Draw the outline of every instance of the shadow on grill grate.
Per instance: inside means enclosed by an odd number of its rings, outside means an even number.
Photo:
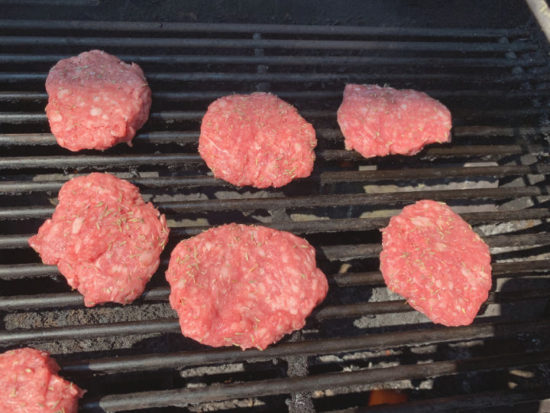
[[[30,21],[0,21],[0,171],[0,223],[0,349],[31,345],[52,352],[60,362],[64,375],[89,391],[81,403],[82,411],[170,411],[176,405],[187,411],[292,411],[346,412],[367,406],[369,391],[375,388],[401,389],[410,399],[405,405],[372,407],[368,411],[432,411],[433,406],[443,409],[537,409],[550,399],[549,301],[550,297],[550,187],[548,102],[550,75],[548,56],[531,27],[511,29],[456,29],[206,24],[179,24]],[[169,291],[163,275],[171,247],[181,239],[226,222],[258,223],[303,235],[317,248],[319,264],[330,280],[329,296],[308,320],[307,326],[264,351],[207,348],[181,336],[176,318],[167,301]],[[127,307],[108,305],[86,310],[79,294],[70,291],[55,267],[42,265],[26,240],[53,211],[58,189],[68,178],[102,169],[133,182],[167,216],[172,235],[161,265],[143,297]],[[495,290],[471,327],[445,328],[433,324],[386,289],[378,267],[381,229],[402,206],[426,198],[447,202],[459,212],[492,247]],[[209,102],[227,93],[270,90],[297,106],[318,131],[317,163],[312,177],[278,189],[235,188],[212,177],[196,150],[200,120]],[[72,154],[57,146],[42,111],[47,98],[43,86],[49,67],[60,59],[91,48],[100,48],[143,66],[154,93],[151,119],[129,147],[118,146],[102,153],[90,151]],[[447,104],[454,116],[453,144],[429,147],[414,157],[393,156],[386,159],[364,159],[344,149],[335,116],[345,82],[375,82],[423,90]]]

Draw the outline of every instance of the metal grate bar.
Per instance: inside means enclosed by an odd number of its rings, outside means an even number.
[[[523,196],[534,196],[548,194],[548,187],[529,186],[531,187],[524,187],[488,188],[435,191],[424,191],[381,193],[320,195],[313,198],[305,196],[290,198],[249,198],[201,200],[181,202],[162,202],[155,205],[165,213],[180,212],[195,212],[233,210],[247,211],[259,209],[302,208],[333,207],[359,205],[377,205],[389,203],[404,203],[427,199],[438,201],[465,199],[505,199]],[[44,218],[49,216],[54,212],[54,207],[31,207],[0,208],[0,219],[11,219]]]
[[[133,322],[84,325],[49,328],[12,330],[0,332],[0,346],[6,346],[20,343],[50,341],[68,339],[81,339],[111,336],[119,336],[179,332],[179,325],[177,319],[167,319],[163,320],[152,320]],[[369,302],[344,305],[326,306],[313,312],[311,317],[318,321],[333,319],[340,319],[388,313],[397,313],[414,311],[405,300],[395,300],[393,301]],[[491,292],[486,304],[499,303],[506,303],[550,298],[550,290],[542,289],[508,292]],[[152,294],[158,294],[157,301],[162,298],[162,293],[154,290]]]
[[[364,315],[372,315],[390,313],[396,313],[414,311],[405,300],[396,300],[392,301],[369,302],[346,305],[334,306],[327,306],[314,313],[315,320],[321,321],[331,319],[341,319],[353,317],[360,317]],[[526,301],[538,299],[545,299],[550,297],[550,291],[538,289],[536,290],[526,290],[518,292],[490,292],[486,304],[501,303],[507,303],[519,301]]]
[[[2,235],[0,238],[0,249],[26,248],[28,248],[28,238],[32,235]]]
[[[66,339],[103,337],[110,336],[121,336],[137,334],[146,334],[176,332],[180,331],[178,322],[174,319],[157,320],[152,320],[135,322],[115,323],[110,323],[91,325],[67,326],[63,327],[4,331],[0,331],[0,346],[18,343],[25,343],[43,341],[63,340]]]
[[[485,90],[475,89],[471,90],[467,89],[459,90],[424,90],[429,95],[439,99],[456,98],[460,97],[475,98],[521,99],[539,97],[547,97],[550,93],[550,88],[543,88],[532,91],[528,90]],[[220,97],[232,94],[234,91],[211,91],[197,92],[181,91],[171,92],[153,91],[153,101],[210,101]],[[273,92],[283,99],[342,99],[342,90],[332,90],[289,91],[284,90]],[[44,103],[47,99],[47,94],[43,92],[15,91],[0,91],[0,102],[39,101]]]
[[[546,150],[541,145],[528,145],[524,146],[516,145],[478,145],[458,146],[457,145],[450,147],[429,147],[423,150],[418,156],[421,158],[427,158],[434,157],[445,158],[452,157],[450,158],[477,156],[481,156],[485,159],[497,159],[502,156],[522,154],[526,149],[531,151],[528,153],[539,154],[544,154]],[[319,152],[319,158],[328,161],[344,160],[359,161],[363,159],[359,154],[353,151],[341,150],[324,150]]]
[[[347,244],[343,245],[317,246],[323,256],[331,260],[346,260],[377,257],[381,250],[380,244],[356,244],[350,245]],[[542,245],[550,244],[550,233],[540,232],[542,233],[514,235],[496,235],[483,238],[492,248]],[[28,238],[25,238],[24,246],[28,248]],[[26,236],[13,236],[16,239],[23,238]],[[277,229],[278,225],[266,225]]]
[[[142,165],[174,165],[203,163],[199,154],[182,153],[180,154],[137,155],[129,155],[131,154],[109,156],[105,155],[86,155],[35,157],[12,157],[0,159],[0,169],[40,168],[57,168],[84,167],[119,166]]]
[[[21,295],[0,297],[0,311],[17,311],[37,309],[58,308],[78,306],[83,304],[82,296],[76,292],[66,293]],[[519,276],[519,274],[527,273],[531,276],[537,275],[537,271],[542,271],[550,269],[550,260],[534,260],[508,263],[493,263],[493,278]],[[0,279],[19,279],[35,277],[47,277],[59,274],[57,267],[38,264],[21,264],[14,266],[0,266]],[[358,273],[333,274],[328,281],[341,287],[352,286],[377,286],[384,285],[383,276],[378,272],[362,272]],[[167,301],[169,293],[168,287],[158,287],[147,291],[140,297],[140,301]],[[163,265],[168,265],[165,261]]]
[[[55,159],[59,162],[50,162],[42,157],[25,157],[18,158],[18,162],[4,162],[0,158],[0,168],[10,169],[23,169],[33,167],[39,167],[59,169],[63,166],[86,168],[90,165],[98,167],[106,167],[112,164],[116,166],[151,165],[151,166],[168,164],[172,161],[165,159],[158,159],[159,157],[172,156],[176,159],[181,159],[182,155],[190,157],[192,163],[203,163],[197,153],[183,153],[185,154],[166,154],[153,156],[148,158],[140,157],[125,157],[131,162],[126,165],[123,161],[123,157],[116,158],[112,155],[84,156],[80,155],[70,156],[56,156]],[[510,145],[469,145],[445,147],[439,147],[435,146],[426,148],[417,157],[430,159],[434,157],[446,158],[469,157],[482,157],[486,159],[497,159],[503,156],[522,154],[527,149],[530,153],[547,156],[547,151],[542,145],[524,145],[514,144]],[[362,157],[354,151],[342,150],[322,150],[317,153],[317,159],[328,161],[348,160],[353,161],[365,161]],[[25,188],[27,183],[32,187],[35,183],[27,182],[21,182],[21,188]],[[213,184],[213,181],[204,181],[203,184]],[[27,166],[26,160],[31,160],[32,165]],[[0,146],[2,146],[2,136],[0,136]],[[183,138],[182,144],[186,143],[187,139]]]
[[[287,73],[241,73],[211,72],[191,72],[179,73],[148,73],[147,78],[151,83],[158,82],[216,82],[259,82],[263,81],[278,82],[306,82],[317,81],[362,82],[360,83],[377,82],[404,81],[410,82],[429,81],[436,81],[458,83],[470,83],[476,85],[495,85],[504,86],[508,84],[521,84],[527,81],[537,81],[542,82],[550,80],[550,73],[529,73],[521,75],[517,74],[497,76],[493,74],[475,73],[471,74],[465,73],[459,74],[437,73],[433,74],[423,73]],[[26,82],[45,82],[47,73],[20,73],[0,72],[0,82],[22,84]]]
[[[476,136],[481,137],[505,136],[510,137],[516,136],[523,137],[550,133],[550,127],[542,127],[538,128],[528,127],[475,126],[455,126],[452,132],[454,139],[459,138]],[[141,133],[134,138],[134,142],[166,143],[172,143],[185,144],[198,142],[199,135],[199,131],[156,131]],[[56,141],[52,134],[48,133],[24,133],[20,134],[0,134],[0,146],[7,145],[56,145]],[[343,137],[340,131],[335,129],[321,129],[316,130],[318,139],[337,140],[342,140]],[[526,148],[535,150],[537,152],[542,151],[542,147],[528,145]],[[430,147],[425,150],[435,149],[438,147]],[[196,113],[197,119],[202,115],[202,111],[200,115]]]
[[[204,111],[164,111],[151,113],[150,118],[155,121],[173,122],[190,121],[200,121],[204,115]],[[523,108],[488,110],[480,110],[476,113],[475,117],[507,117],[531,115],[541,115],[547,111],[547,107],[536,107],[534,108]],[[0,112],[0,123],[11,124],[22,124],[47,123],[47,118],[45,113],[18,113]],[[300,113],[307,119],[334,118],[335,114],[333,110],[305,110]],[[463,123],[467,117],[461,118],[458,114],[454,120]],[[474,116],[468,116],[469,119]]]
[[[163,354],[146,354],[142,355],[111,358],[68,361],[61,363],[62,371],[69,374],[94,372],[113,373],[132,371],[142,371],[162,369],[177,369],[185,367],[208,364],[258,360],[283,357],[296,354],[303,355],[321,355],[335,352],[342,353],[367,349],[371,350],[384,349],[395,347],[425,345],[433,343],[471,340],[512,336],[519,333],[544,330],[550,326],[550,321],[541,321],[506,323],[492,323],[486,322],[463,327],[458,327],[451,329],[443,327],[432,327],[426,329],[378,334],[371,334],[355,337],[324,339],[312,341],[281,343],[269,347],[262,351],[251,349],[244,351],[232,348],[210,349],[206,352],[200,351],[192,351]]]
[[[353,244],[351,245],[339,245],[321,246],[319,247],[325,257],[331,260],[346,260],[377,257],[381,251],[381,244]],[[543,245],[550,243],[550,233],[542,232],[534,234],[508,235],[499,235],[484,237],[484,241],[492,248]]]
[[[222,384],[201,388],[166,390],[104,396],[99,399],[86,401],[82,405],[83,410],[92,410],[103,409],[109,411],[120,411],[167,406],[183,405],[211,401],[255,397],[277,394],[286,394],[296,392],[348,386],[359,384],[372,384],[400,380],[457,374],[471,371],[494,370],[518,366],[522,366],[546,363],[550,362],[550,351],[528,353],[506,354],[453,361],[440,361],[431,363],[371,369],[342,373],[331,373],[301,377],[297,377],[250,382],[245,384]]]
[[[409,36],[483,38],[484,37],[508,37],[529,35],[531,31],[527,28],[493,29],[484,28],[472,29],[448,28],[377,27],[347,26],[301,25],[253,24],[203,23],[153,22],[101,21],[13,20],[0,20],[0,29],[5,30],[80,30],[89,30],[106,32],[163,32],[188,33],[192,32],[213,33],[251,33],[258,32],[276,34],[354,35],[367,35],[378,36],[382,35]]]
[[[389,203],[405,203],[422,199],[445,200],[468,199],[505,199],[510,197],[529,196],[535,196],[548,193],[548,187],[516,187],[435,191],[422,191],[395,193],[345,194],[321,195],[314,197],[273,198],[219,200],[203,200],[184,202],[163,203],[158,206],[168,212],[178,212],[191,211],[196,212],[203,209],[211,211],[216,211],[229,209],[234,210],[244,210],[290,208],[303,208],[330,207],[360,205],[373,205]],[[25,213],[32,213],[32,209],[22,208]],[[13,209],[9,209],[6,215],[10,215]]]
[[[319,181],[322,185],[344,182],[376,182],[407,179],[411,181],[422,179],[436,179],[443,178],[448,179],[470,177],[468,178],[483,177],[499,178],[509,176],[519,176],[531,174],[545,174],[550,173],[550,165],[542,164],[532,164],[534,165],[510,166],[465,167],[421,168],[410,168],[394,170],[350,171],[328,172],[322,172],[318,175],[311,176],[307,179],[313,182]],[[141,187],[152,188],[164,188],[206,186],[228,186],[225,181],[209,176],[182,176],[180,177],[163,177],[128,179],[132,183]],[[25,182],[15,181],[0,181],[0,193],[14,193],[48,191],[58,190],[71,178],[62,181],[29,181]]]
[[[65,293],[63,294],[42,294],[29,296],[21,295],[0,298],[0,310],[7,311],[61,306],[61,301],[65,300],[73,302],[74,298],[69,298],[79,295],[75,293]],[[58,276],[59,274],[57,267],[39,264],[0,265],[0,279],[6,280]],[[532,260],[526,261],[522,260],[517,262],[492,263],[492,268],[494,277],[513,277],[519,274],[528,273],[532,276],[536,276],[538,271],[550,269],[550,260]],[[341,287],[365,285],[375,286],[384,284],[381,274],[375,271],[371,272],[347,273],[334,275],[328,280]],[[158,294],[168,296],[168,290],[161,287],[147,291],[142,299],[146,301],[160,298]],[[168,261],[162,261],[162,266],[168,266]]]
[[[12,280],[28,278],[33,278],[48,277],[54,275],[60,275],[56,266],[37,264],[11,264],[9,265],[4,265],[0,266],[0,280]]]
[[[469,52],[518,52],[537,51],[537,46],[529,42],[504,43],[490,42],[479,42],[475,43],[463,42],[450,42],[394,41],[378,40],[374,41],[354,40],[308,40],[286,39],[234,39],[214,38],[210,39],[194,38],[156,38],[142,37],[138,38],[124,37],[59,37],[51,36],[47,37],[29,36],[0,36],[0,42],[4,47],[13,46],[53,46],[100,47],[110,47],[169,48],[213,48],[217,49],[226,48],[273,48],[296,49],[343,50],[358,49],[363,50],[408,51],[448,51],[464,53]]]
[[[527,166],[497,166],[475,167],[424,168],[391,170],[361,171],[347,171],[325,172],[320,175],[321,184],[327,184],[345,182],[355,182],[410,179],[434,178],[477,177],[475,176],[482,176],[496,178],[507,176],[514,176],[528,174],[545,174],[550,173],[550,165],[542,164],[535,164]]]
[[[438,201],[465,199],[494,199],[498,200],[523,196],[535,196],[548,194],[548,187],[529,186],[531,187],[510,187],[456,190],[399,192],[395,193],[343,194],[320,195],[315,197],[302,196],[291,198],[278,197],[266,198],[255,198],[221,199],[166,202],[155,204],[164,213],[200,212],[211,211],[234,210],[247,211],[260,209],[267,210],[286,208],[308,208],[365,205],[377,205],[389,203],[402,204],[423,199],[430,199]],[[44,218],[50,216],[54,210],[53,206],[43,207],[29,207],[0,208],[0,219],[17,219]]]
[[[361,231],[377,229],[387,225],[389,217],[384,218],[376,218],[334,219],[330,221],[320,220],[297,222],[285,222],[265,223],[264,225],[273,228],[303,234],[319,233],[341,231]],[[478,213],[464,213],[460,215],[471,224],[475,224],[508,221],[514,221],[530,219],[543,219],[548,218],[550,213],[548,209],[540,208],[517,211],[482,212]],[[28,248],[28,238],[33,234],[24,234],[20,235],[10,235],[0,236],[0,249],[23,248]],[[199,234],[209,227],[196,226],[198,227],[176,228],[171,228],[172,237],[182,238]],[[21,270],[14,270],[11,275],[0,272],[0,280],[3,276],[18,278],[22,276]],[[35,270],[30,270],[29,275],[34,273]],[[337,253],[333,249],[331,253]],[[343,250],[348,247],[342,246]]]
[[[197,143],[198,141],[199,133],[194,131],[156,131],[158,132],[139,133],[133,140],[133,142],[138,143],[144,142],[151,143],[158,143],[165,144],[176,143],[181,145],[186,144]],[[25,133],[21,134],[0,134],[0,146],[19,145],[55,145],[57,144],[54,136],[49,133]]]
[[[512,60],[505,58],[473,58],[417,57],[411,58],[401,57],[351,56],[287,56],[283,55],[273,56],[233,56],[183,55],[158,55],[150,56],[118,54],[117,57],[124,61],[142,64],[166,64],[170,65],[191,64],[246,64],[255,65],[259,64],[280,65],[351,65],[426,66],[485,67],[491,68],[500,67],[515,67],[519,66],[526,67],[541,66],[545,64],[545,60],[541,58],[531,58]],[[42,55],[28,54],[0,54],[0,64],[21,64],[44,63],[54,65],[57,61],[73,56],[70,54]]]

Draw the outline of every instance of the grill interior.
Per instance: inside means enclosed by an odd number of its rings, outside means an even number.
[[[31,345],[51,352],[61,364],[63,375],[89,391],[81,402],[82,411],[174,411],[244,411],[334,412],[366,407],[371,388],[403,389],[410,401],[404,405],[372,407],[369,411],[430,411],[434,408],[511,411],[544,408],[550,395],[550,357],[548,301],[550,297],[549,118],[550,73],[547,45],[533,24],[509,29],[407,28],[233,24],[34,21],[0,21],[0,350]],[[257,223],[305,236],[317,248],[319,265],[330,281],[328,298],[311,314],[306,327],[265,350],[212,349],[181,336],[176,318],[167,301],[169,291],[163,276],[169,254],[178,241],[212,226],[230,222]],[[26,240],[53,211],[58,190],[70,177],[105,170],[134,183],[168,217],[171,234],[161,265],[142,298],[128,306],[106,305],[86,310],[79,293],[71,292],[55,267],[42,265]],[[436,326],[386,289],[378,269],[382,226],[404,206],[422,198],[445,201],[461,214],[490,245],[493,258],[494,289],[472,326],[455,328]],[[315,126],[319,142],[314,175],[279,189],[236,188],[212,177],[196,151],[201,117],[212,99],[231,93],[269,90],[296,106],[302,115]],[[123,144],[104,152],[84,151],[74,154],[56,146],[43,111],[47,98],[44,87],[47,71],[58,60],[96,47],[142,66],[154,93],[150,120],[129,148]],[[453,143],[431,146],[415,156],[366,159],[346,150],[334,115],[347,82],[388,84],[392,87],[422,89],[448,106],[453,114]]]

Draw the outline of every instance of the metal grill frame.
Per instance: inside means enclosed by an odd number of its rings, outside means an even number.
[[[547,99],[550,94],[548,59],[532,27],[512,29],[453,29],[163,23],[63,21],[0,21],[0,43],[8,52],[0,51],[0,84],[9,90],[0,93],[0,108],[36,107],[45,103],[43,88],[46,73],[15,70],[24,65],[41,67],[92,47],[105,47],[125,60],[144,65],[160,65],[161,71],[144,70],[153,87],[153,100],[167,107],[179,102],[204,103],[241,88],[248,81],[260,90],[282,83],[285,89],[273,91],[286,100],[337,100],[342,92],[335,87],[317,88],[325,82],[342,86],[346,82],[436,83],[427,93],[439,99],[517,99],[524,106],[501,109],[458,110],[458,124],[453,130],[453,145],[430,146],[412,160],[400,159],[394,167],[360,171],[358,165],[377,165],[378,160],[364,160],[356,154],[342,149],[340,132],[324,124],[336,111],[316,108],[299,110],[309,120],[324,125],[316,128],[321,145],[316,156],[323,167],[307,179],[313,194],[289,196],[273,190],[267,197],[154,202],[168,217],[215,212],[300,209],[402,206],[423,198],[471,203],[481,200],[498,203],[524,197],[534,200],[534,207],[461,214],[473,225],[517,221],[540,220],[543,231],[484,237],[492,249],[550,246],[548,194],[549,163]],[[77,174],[97,169],[135,174],[130,180],[145,192],[171,189],[227,188],[227,184],[203,173],[141,178],[140,171],[167,167],[194,168],[203,164],[195,149],[198,133],[185,122],[199,123],[203,110],[152,110],[150,127],[139,133],[134,142],[143,151],[121,148],[101,154],[69,154],[57,149],[53,137],[44,130],[45,114],[36,112],[0,110],[0,126],[25,130],[0,134],[0,168],[6,175],[0,182],[0,195],[5,201],[56,193],[69,176],[39,181],[29,179],[38,172],[44,174],[73,168]],[[290,358],[490,339],[497,340],[527,334],[541,335],[550,326],[546,318],[526,321],[502,320],[477,322],[472,326],[449,329],[426,324],[413,330],[370,333],[354,336],[278,343],[265,350],[210,349],[106,358],[62,359],[62,372],[76,381],[97,374],[106,376],[227,363]],[[286,377],[232,384],[214,384],[201,389],[179,388],[88,397],[80,405],[85,411],[124,411],[281,394],[285,395],[356,384],[381,384],[396,380],[458,375],[467,372],[550,364],[550,349],[544,347],[535,351],[350,371],[318,374]],[[0,348],[75,338],[80,339],[118,335],[178,333],[177,319],[159,319],[146,321],[8,330],[0,331]],[[441,179],[500,179],[505,183],[521,177],[527,184],[491,188],[403,191],[387,193],[339,193],[333,188],[345,184],[420,182]],[[477,408],[525,404],[549,398],[548,390],[537,389],[526,391],[481,393],[406,403],[399,411],[424,411],[437,403],[444,408]],[[284,219],[267,225],[305,235],[373,231],[385,226],[389,218],[352,217],[300,222]],[[82,298],[74,292],[0,295],[0,313],[6,313],[82,307]],[[412,311],[403,300],[321,305],[311,317],[315,322]],[[340,262],[377,258],[381,245],[374,243],[316,245],[322,260]],[[550,259],[529,259],[517,262],[495,262],[494,277],[521,279],[525,276],[548,278]],[[0,265],[0,283],[57,277],[57,269],[32,262]],[[0,206],[1,222],[37,222],[53,213],[52,205]],[[329,274],[331,289],[384,286],[380,273],[375,271]],[[550,299],[550,289],[492,292],[488,304]],[[0,250],[5,254],[27,250],[28,233],[1,233]],[[172,91],[173,85],[180,84],[230,84],[233,90]],[[150,287],[136,304],[167,301],[168,287]],[[227,72],[211,72],[207,70],[173,71],[177,65],[207,65],[225,65]],[[172,228],[171,242],[203,231],[203,226]],[[411,72],[358,73],[366,64],[373,67],[416,68]],[[215,49],[215,55],[158,52],[173,49]],[[34,53],[31,47],[64,48],[71,53]],[[376,56],[376,52],[419,53],[416,57]],[[498,165],[462,167],[463,161],[493,161]],[[117,52],[126,46],[143,48],[143,55]],[[338,50],[371,52],[375,55],[333,55]],[[33,147],[46,151],[44,155],[18,155]],[[159,154],[140,153],[165,146],[170,149]],[[332,167],[341,162],[351,162],[354,169]],[[350,71],[339,74],[332,69],[343,65]],[[529,183],[531,176],[544,176],[541,182]],[[487,144],[464,144],[475,139],[486,140]],[[248,55],[222,53],[245,49]],[[378,407],[371,411],[395,411],[388,407]],[[266,66],[287,69],[271,73]],[[129,32],[152,37],[126,37]],[[236,71],[240,64],[253,71]],[[318,73],[317,64],[330,69]],[[536,160],[523,163],[525,154]],[[284,50],[288,56],[269,55]],[[314,49],[318,55],[299,54]],[[312,66],[306,73],[293,70]],[[297,91],[303,82],[314,83]],[[188,126],[179,130],[166,125]],[[435,67],[436,73],[422,72]],[[480,73],[467,72],[475,67]],[[475,120],[489,120],[487,125]]]

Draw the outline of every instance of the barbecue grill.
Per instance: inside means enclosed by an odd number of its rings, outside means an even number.
[[[532,18],[513,26],[485,27],[482,20],[436,28],[419,26],[307,25],[50,20],[0,20],[0,351],[27,345],[49,351],[60,363],[63,375],[88,391],[80,403],[82,411],[348,412],[365,409],[372,389],[398,389],[408,396],[406,404],[371,407],[367,411],[550,411],[550,225],[550,120],[548,116],[550,69],[547,41]],[[326,300],[312,313],[305,327],[263,351],[205,347],[180,335],[176,314],[170,309],[164,273],[171,248],[180,240],[213,226],[231,222],[260,224],[302,235],[317,248],[319,266],[327,275],[331,286]],[[69,178],[94,171],[107,171],[133,182],[167,217],[172,232],[159,269],[142,297],[129,306],[107,305],[86,309],[80,294],[71,291],[55,267],[43,265],[26,241],[53,211],[58,190]],[[378,267],[382,226],[404,206],[422,198],[445,201],[464,217],[492,248],[494,287],[472,326],[451,328],[435,325],[386,289]],[[237,188],[213,178],[196,151],[201,117],[211,101],[226,94],[271,91],[296,106],[318,133],[317,161],[312,176],[278,189]],[[105,152],[89,151],[71,153],[57,146],[43,113],[47,98],[44,88],[47,71],[58,60],[96,47],[142,66],[154,93],[150,120],[134,140],[133,148],[121,144]],[[393,87],[423,90],[449,107],[453,115],[453,143],[432,145],[417,155],[366,159],[346,150],[335,117],[345,83],[387,83]]]

